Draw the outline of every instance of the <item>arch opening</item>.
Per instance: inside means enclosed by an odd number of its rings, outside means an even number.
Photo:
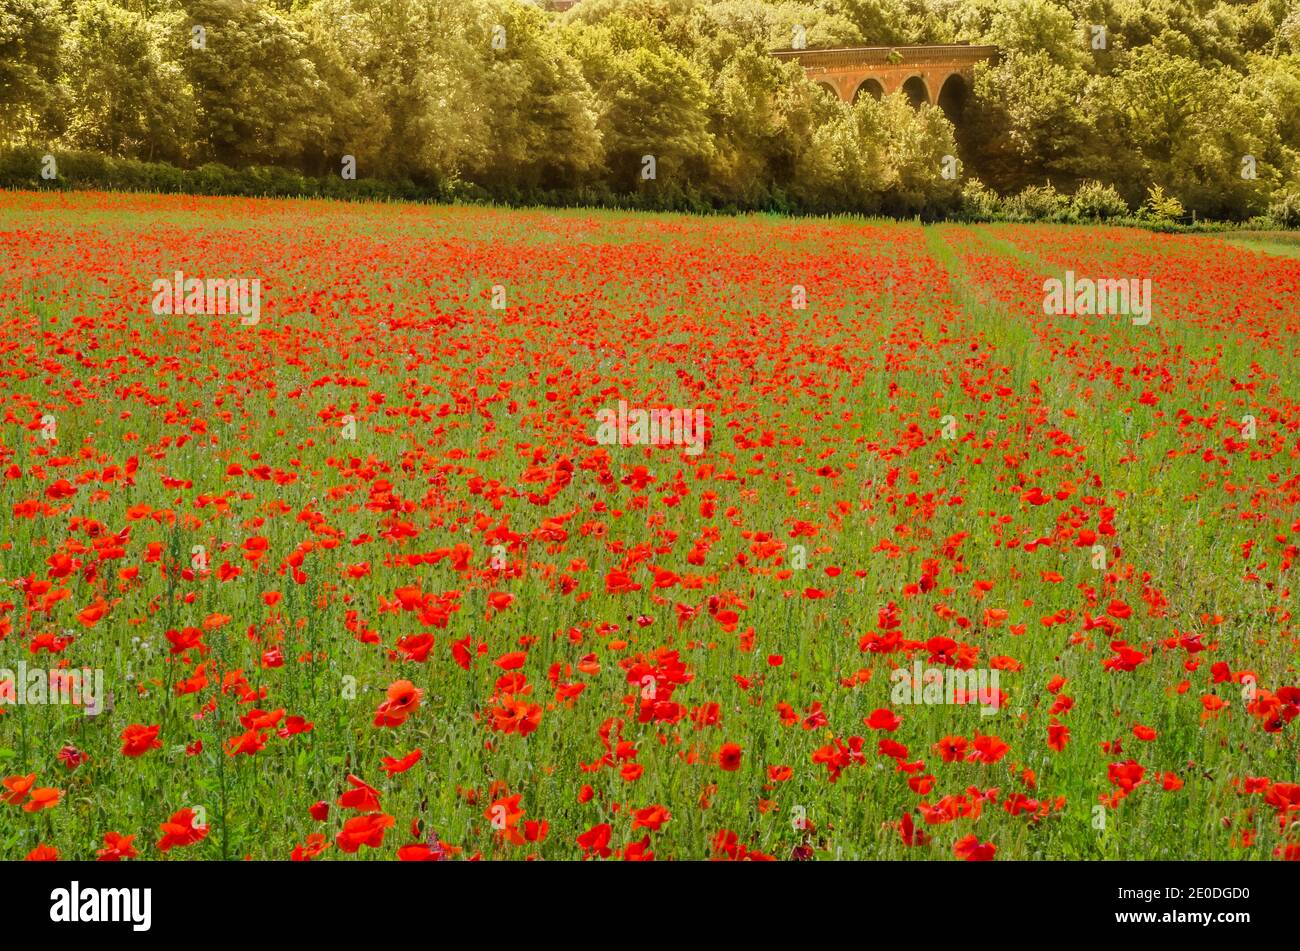
[[[919,76],[912,76],[903,83],[901,88],[913,108],[919,109],[921,105],[929,103],[930,99],[924,80]]]
[[[838,91],[830,82],[820,81],[816,84],[819,89],[828,96],[838,100],[840,97]]]
[[[869,95],[876,100],[880,100],[884,94],[884,89],[882,84],[877,80],[873,78],[865,78],[858,86],[853,97],[853,101],[856,102],[864,95]]]
[[[968,93],[967,81],[960,74],[954,73],[947,77],[942,86],[936,103],[944,112],[950,121],[955,126],[960,124],[964,110]]]

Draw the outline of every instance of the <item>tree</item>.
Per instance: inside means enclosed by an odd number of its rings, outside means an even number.
[[[167,35],[174,32],[103,0],[85,0],[77,6],[74,21],[66,37],[67,82],[72,99],[65,139],[73,146],[121,157],[180,162],[184,160],[194,132],[194,104],[182,70],[176,59],[166,57]]]
[[[944,176],[945,156],[956,156],[952,127],[939,108],[925,105],[916,111],[901,92],[877,100],[866,96],[816,131],[811,147],[803,153],[792,190],[813,211],[855,211],[861,213],[930,214],[956,208],[960,201],[960,181]]]
[[[435,185],[460,179],[466,169],[487,164],[492,146],[481,85],[474,72],[481,62],[481,45],[487,42],[472,6],[445,7],[430,0],[321,0],[306,12],[305,25],[332,91],[329,108],[335,118],[328,140],[329,149],[355,155],[361,176],[408,177]]]
[[[1205,68],[1188,58],[1168,54],[1150,46],[1132,52],[1113,76],[1100,78],[1088,103],[1098,131],[1098,152],[1111,158],[1111,180],[1130,203],[1137,204],[1149,185],[1158,185],[1199,215],[1242,217],[1265,210],[1269,192],[1278,185],[1279,172],[1264,159],[1279,146],[1261,109],[1245,92],[1243,77],[1226,67]],[[1242,176],[1248,164],[1254,177]]]
[[[555,187],[577,183],[602,165],[603,151],[597,124],[597,104],[578,64],[540,11],[510,0],[490,0],[480,14],[478,55],[481,65],[476,71],[486,107],[484,116],[491,145],[483,160],[470,166],[470,177],[484,185],[507,188]]]
[[[1051,63],[1068,69],[1081,67],[1085,59],[1085,40],[1082,25],[1077,24],[1068,10],[1048,0],[1010,0],[994,16],[984,40],[997,46],[1002,53],[1008,55],[1042,55]]]
[[[1080,67],[1052,61],[1046,51],[1008,54],[996,65],[981,64],[976,70],[974,95],[965,115],[971,161],[981,179],[1003,194],[1020,191],[1025,185],[1042,183],[1054,177],[1063,180],[1084,176],[1090,169],[1085,157],[1093,132],[1082,104],[1089,77]]]
[[[709,192],[725,202],[747,207],[761,207],[775,188],[788,188],[801,154],[810,147],[812,134],[819,125],[836,115],[842,107],[814,84],[807,81],[797,63],[778,61],[756,44],[736,52],[714,81],[711,98],[711,125],[717,148],[710,165]]]
[[[824,6],[831,11],[838,13],[854,24],[866,45],[877,46],[891,46],[915,42],[921,39],[908,30],[908,10],[901,0],[824,0]]]
[[[65,25],[64,16],[56,0],[0,0],[0,142],[15,143],[57,127],[56,107],[62,102],[57,84],[60,68],[60,44]]]
[[[311,60],[306,56],[306,36],[292,20],[253,0],[182,0],[183,19],[178,20],[169,41],[178,49],[198,107],[198,145],[201,156],[230,165],[293,163],[327,130],[324,114],[317,105],[323,89]]]
[[[771,3],[764,0],[721,0],[693,10],[693,24],[700,53],[696,58],[717,74],[740,50],[758,47],[768,50],[792,48],[797,33],[808,49],[841,47],[864,44],[865,40],[858,27],[845,16],[812,3],[799,2]]]
[[[1245,90],[1263,114],[1270,127],[1268,140],[1276,144],[1273,149],[1266,149],[1262,157],[1278,169],[1283,179],[1294,179],[1300,164],[1300,78],[1300,55],[1294,54],[1276,57],[1251,54],[1248,58],[1248,69]]]
[[[593,26],[575,27],[570,36],[584,76],[596,94],[601,109],[597,123],[604,143],[611,185],[617,191],[627,190],[640,180],[644,155],[654,157],[657,181],[668,179],[680,185],[699,180],[707,173],[706,165],[715,147],[708,126],[708,88],[702,71],[686,56],[664,43],[647,25],[616,14]]]

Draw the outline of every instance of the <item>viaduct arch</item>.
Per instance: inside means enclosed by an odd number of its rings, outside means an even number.
[[[877,98],[901,90],[917,108],[924,103],[940,106],[952,119],[957,117],[973,84],[975,64],[985,60],[997,60],[997,47],[985,45],[951,44],[941,45],[792,50],[780,50],[773,53],[778,59],[798,61],[809,78],[844,102],[852,102],[864,94]]]

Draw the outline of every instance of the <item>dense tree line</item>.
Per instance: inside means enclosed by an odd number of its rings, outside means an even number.
[[[1300,0],[591,0],[558,15],[525,0],[0,0],[0,145],[85,151],[178,166],[274,166],[313,176],[340,176],[345,156],[355,156],[357,177],[401,181],[456,194],[518,200],[560,195],[579,202],[632,194],[652,204],[689,201],[715,207],[938,214],[996,208],[1029,216],[1118,216],[1140,208],[1153,215],[1244,218],[1272,211],[1276,219],[1300,217]],[[810,47],[983,41],[1000,47],[998,62],[980,66],[959,130],[936,106],[913,109],[902,95],[842,104],[769,51],[790,46],[797,27]],[[960,174],[944,176],[946,155],[960,156]]]

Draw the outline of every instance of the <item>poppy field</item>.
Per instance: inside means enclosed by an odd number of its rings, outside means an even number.
[[[1300,859],[1300,643],[1291,593],[1300,538],[1300,259],[1285,247],[1099,226],[936,224],[108,194],[0,192],[0,860],[735,860]],[[1150,318],[1045,308],[1044,281],[1080,278],[1150,281]],[[184,291],[191,279],[255,282],[257,308],[237,311]]]

